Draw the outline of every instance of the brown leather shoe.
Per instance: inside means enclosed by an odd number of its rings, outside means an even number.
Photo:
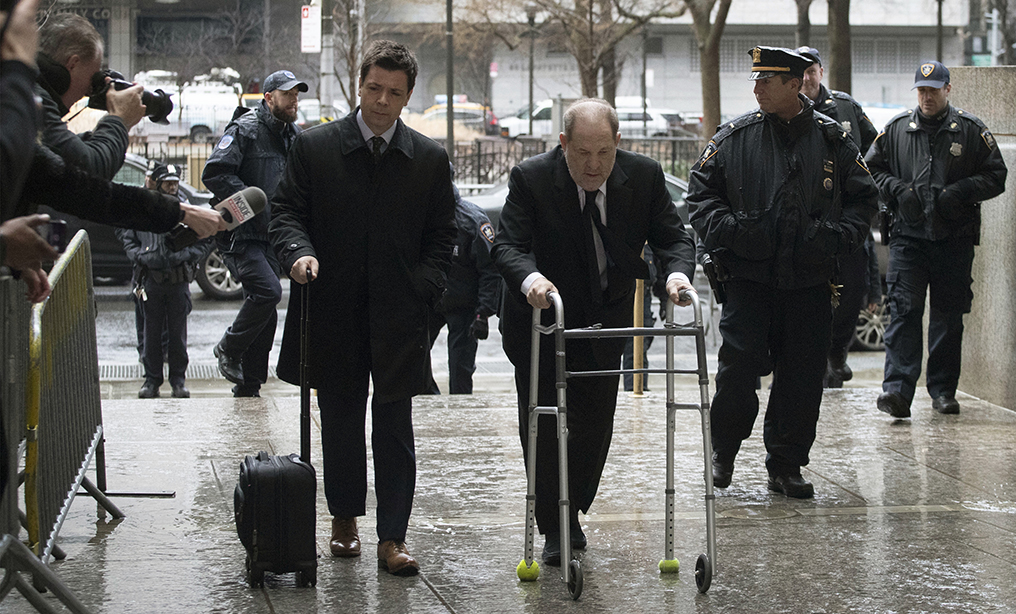
[[[379,567],[386,570],[393,575],[402,576],[411,576],[419,573],[419,563],[409,554],[404,541],[387,540],[380,543],[378,547],[378,563]]]
[[[332,555],[336,557],[355,557],[361,555],[361,543],[358,534],[356,519],[355,517],[342,518],[343,517],[333,517],[332,522],[332,533],[329,546]]]

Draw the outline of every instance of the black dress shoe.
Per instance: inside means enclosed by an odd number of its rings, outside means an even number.
[[[780,475],[769,475],[768,488],[771,490],[782,493],[789,497],[801,499],[810,498],[814,497],[814,489],[812,484],[808,482],[798,473],[794,474]]]
[[[560,532],[549,532],[545,534],[546,540],[544,548],[541,557],[544,563],[551,566],[561,566]]]
[[[248,388],[240,385],[232,386],[231,392],[232,391],[234,398],[252,397],[256,398],[260,397],[259,388]]]
[[[904,398],[901,394],[893,392],[881,393],[877,400],[878,410],[897,418],[906,418],[911,416],[910,404]]]
[[[172,397],[177,398],[190,398],[190,390],[183,385],[177,386],[172,386]]]
[[[714,452],[712,459],[712,472],[713,486],[716,488],[727,488],[731,483],[734,464],[732,460],[728,462],[724,461]]]
[[[843,382],[851,380],[853,374],[851,369],[847,364],[847,350],[838,350],[830,353],[828,359],[828,368]]]
[[[145,382],[139,392],[138,397],[142,399],[160,398],[159,386],[153,383]]]
[[[945,395],[935,398],[932,403],[932,406],[935,411],[941,414],[956,414],[960,413],[960,408],[959,404],[954,397]]]
[[[240,357],[235,357],[227,354],[222,345],[222,340],[215,347],[213,352],[218,361],[218,370],[226,379],[236,384],[242,384],[244,380],[243,375]]]

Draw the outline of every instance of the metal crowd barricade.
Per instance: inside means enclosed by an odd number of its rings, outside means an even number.
[[[0,567],[4,571],[0,586],[0,602],[15,588],[38,612],[56,612],[49,599],[43,597],[39,591],[50,590],[73,614],[88,614],[89,610],[84,605],[37,556],[31,549],[18,539],[22,515],[18,509],[17,490],[18,483],[16,470],[23,453],[23,438],[26,432],[26,384],[29,372],[29,333],[33,310],[25,296],[26,286],[8,275],[0,273],[0,308],[3,312],[3,324],[0,334],[2,386],[0,393],[0,417],[3,421],[7,474],[3,491],[0,495]],[[32,580],[24,578],[21,572],[30,572]]]
[[[590,377],[621,374],[665,374],[667,385],[667,419],[664,558],[659,563],[660,573],[677,573],[678,562],[674,555],[675,492],[674,475],[676,410],[695,410],[700,413],[703,441],[707,551],[696,558],[695,579],[699,592],[704,593],[709,589],[716,560],[715,525],[715,503],[711,467],[712,448],[711,441],[709,382],[702,309],[697,292],[691,289],[682,291],[682,298],[690,298],[694,311],[694,322],[687,324],[674,323],[674,304],[668,300],[664,328],[631,327],[627,328],[602,328],[598,326],[578,329],[565,329],[563,300],[554,291],[548,294],[555,311],[555,323],[545,326],[541,324],[540,309],[533,309],[530,379],[528,481],[524,557],[515,569],[520,580],[533,581],[539,577],[539,566],[534,559],[536,454],[538,415],[551,415],[556,417],[559,461],[561,552],[563,579],[572,598],[577,600],[583,588],[582,569],[579,561],[571,559],[567,462],[567,379],[575,377]],[[666,369],[622,369],[591,371],[567,371],[564,340],[581,338],[636,337],[639,336],[666,336]],[[557,406],[538,406],[539,348],[541,334],[554,334]],[[695,338],[697,365],[696,369],[676,369],[674,358],[674,336],[690,336]],[[698,375],[700,403],[675,403],[675,374]]]
[[[101,487],[105,487],[102,423],[95,324],[95,305],[91,271],[91,257],[87,233],[79,230],[50,273],[51,296],[33,307],[29,339],[29,365],[26,395],[26,425],[25,502],[30,547],[44,563],[49,561],[57,536],[79,487],[83,487],[116,518],[124,515],[85,475],[97,453],[96,474]]]

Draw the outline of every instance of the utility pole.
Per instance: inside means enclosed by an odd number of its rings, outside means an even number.
[[[528,33],[529,39],[529,64],[528,87],[528,135],[533,136],[534,90],[534,69],[535,37],[536,33],[535,26],[535,19],[538,8],[536,4],[532,3],[527,3],[525,7],[529,28]]]
[[[447,94],[446,129],[446,151],[450,162],[454,165],[455,157],[454,122],[454,73],[453,18],[453,0],[446,0],[446,90]]]

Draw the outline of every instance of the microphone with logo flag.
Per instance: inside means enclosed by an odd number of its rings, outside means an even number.
[[[238,192],[214,205],[214,207],[226,221],[228,230],[232,230],[258,215],[265,207],[267,203],[267,197],[263,190],[252,186]],[[174,251],[178,251],[196,243],[198,238],[194,230],[181,222],[170,232],[167,238],[167,246]]]

